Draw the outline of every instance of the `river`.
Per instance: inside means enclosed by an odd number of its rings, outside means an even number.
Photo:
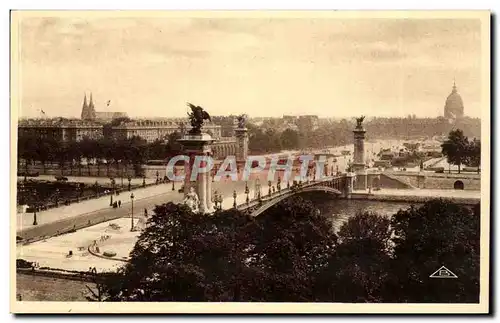
[[[401,209],[408,209],[411,205],[410,203],[388,202],[355,200],[333,199],[323,199],[311,197],[312,198],[305,198],[312,201],[316,207],[320,210],[322,214],[326,214],[331,216],[335,219],[334,226],[335,231],[339,230],[343,223],[349,218],[355,215],[359,212],[367,211],[372,212],[389,217],[396,213]]]

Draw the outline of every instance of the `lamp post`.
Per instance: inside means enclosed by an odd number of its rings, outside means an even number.
[[[236,208],[237,206],[236,201],[237,195],[236,190],[234,190],[233,195],[233,207]]]
[[[35,199],[35,201],[33,205],[34,218],[33,219],[33,225],[38,225],[37,220],[37,216],[36,214],[38,205],[37,196],[36,190],[33,194],[33,195]]]
[[[132,193],[130,197],[131,199],[131,227],[130,231],[133,231],[134,227],[134,220],[133,216],[134,216],[133,204],[134,198],[134,194]]]
[[[219,209],[222,210],[223,206],[222,207],[223,197],[221,193],[219,193],[219,194]]]
[[[113,196],[115,192],[115,181],[112,177],[111,179],[110,178],[111,182],[112,190],[110,196],[110,206],[113,206]]]
[[[246,182],[245,187],[246,200],[246,204],[249,204],[249,193],[248,182]]]
[[[217,199],[218,192],[219,191],[215,190],[212,196],[212,202],[214,203],[216,211],[218,208],[218,197]]]
[[[124,167],[120,166],[120,170],[121,182],[121,186],[123,189],[124,184],[123,183],[123,168]],[[122,163],[121,159],[120,161],[120,165]]]
[[[261,191],[261,186],[259,178],[257,178],[255,183],[255,187],[254,198],[259,198],[259,195]]]
[[[172,178],[172,191],[175,191],[175,176],[176,178],[177,173],[175,167],[175,165],[172,171],[174,176],[173,176],[174,178]]]

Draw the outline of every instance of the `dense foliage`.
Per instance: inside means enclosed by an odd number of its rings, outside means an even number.
[[[442,145],[442,153],[446,156],[449,163],[458,166],[458,172],[461,173],[461,166],[465,164],[473,167],[477,167],[479,172],[481,152],[481,143],[478,139],[469,140],[459,128],[450,132],[446,141]]]
[[[131,260],[115,274],[107,278],[104,291],[109,301],[218,301],[315,302],[478,302],[479,288],[479,206],[472,210],[443,200],[437,200],[401,211],[389,218],[372,213],[362,212],[348,219],[337,233],[333,232],[333,218],[321,215],[311,202],[298,198],[287,200],[254,219],[235,210],[219,211],[212,216],[193,214],[186,206],[170,203],[158,206],[131,253]],[[443,264],[457,275],[458,279],[435,279],[428,277]]]
[[[254,153],[277,152],[283,149],[293,149],[322,148],[330,146],[340,146],[352,143],[352,131],[355,126],[354,120],[343,119],[339,120],[332,120],[320,119],[317,124],[311,124],[302,121],[288,122],[283,119],[275,118],[265,120],[258,126],[251,124],[247,125],[250,138],[249,145],[250,151]],[[433,118],[417,118],[413,116],[405,118],[373,118],[364,122],[367,139],[413,139],[430,138],[436,136],[440,137],[455,129],[462,129],[467,136],[480,138],[480,119],[466,118],[457,119],[451,122],[443,117]]]
[[[99,166],[105,163],[106,167],[113,165],[121,166],[132,165],[139,165],[144,163],[149,159],[162,160],[179,153],[181,147],[177,140],[180,136],[176,131],[169,136],[167,141],[157,141],[152,143],[148,143],[140,137],[134,137],[126,139],[114,139],[105,137],[97,140],[85,138],[81,141],[63,142],[58,141],[50,137],[44,138],[38,136],[24,135],[20,135],[18,139],[18,162],[22,160],[27,161],[26,166],[32,162],[40,162],[44,167],[48,164],[56,164],[60,167],[67,164],[71,167],[83,167],[82,160],[93,161]]]

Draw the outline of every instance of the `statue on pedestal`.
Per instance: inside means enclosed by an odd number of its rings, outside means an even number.
[[[362,122],[364,121],[365,117],[366,116],[362,116],[358,118],[356,118],[357,126],[356,124],[356,129],[363,129]]]
[[[190,187],[189,192],[184,199],[183,202],[186,205],[194,212],[199,212],[199,209],[200,203],[198,195],[196,194],[193,187]]]
[[[201,129],[205,120],[207,120],[211,121],[211,117],[210,116],[202,107],[193,105],[194,104],[188,103],[186,104],[190,107],[192,112],[188,114],[192,128],[189,132],[189,134],[196,135],[202,134],[201,133]]]
[[[238,124],[238,128],[240,129],[244,129],[246,125],[247,116],[245,114],[241,114],[243,115],[240,115],[236,117]]]

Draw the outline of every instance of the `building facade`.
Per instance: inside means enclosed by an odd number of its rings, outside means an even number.
[[[184,133],[189,131],[191,127],[187,122],[164,120],[134,120],[136,121],[123,122],[119,125],[112,128],[112,134],[114,139],[127,139],[136,136],[143,138],[148,142],[153,142],[159,140],[166,140],[170,134],[175,132]],[[216,140],[220,140],[221,136],[221,126],[209,123],[203,125],[203,131],[208,133]]]
[[[20,136],[25,135],[31,135],[43,138],[53,138],[53,139],[61,142],[80,141],[85,138],[94,139],[98,139],[103,137],[103,128],[102,124],[90,121],[76,120],[58,118],[56,119],[30,119],[20,120],[18,124],[18,131]]]

